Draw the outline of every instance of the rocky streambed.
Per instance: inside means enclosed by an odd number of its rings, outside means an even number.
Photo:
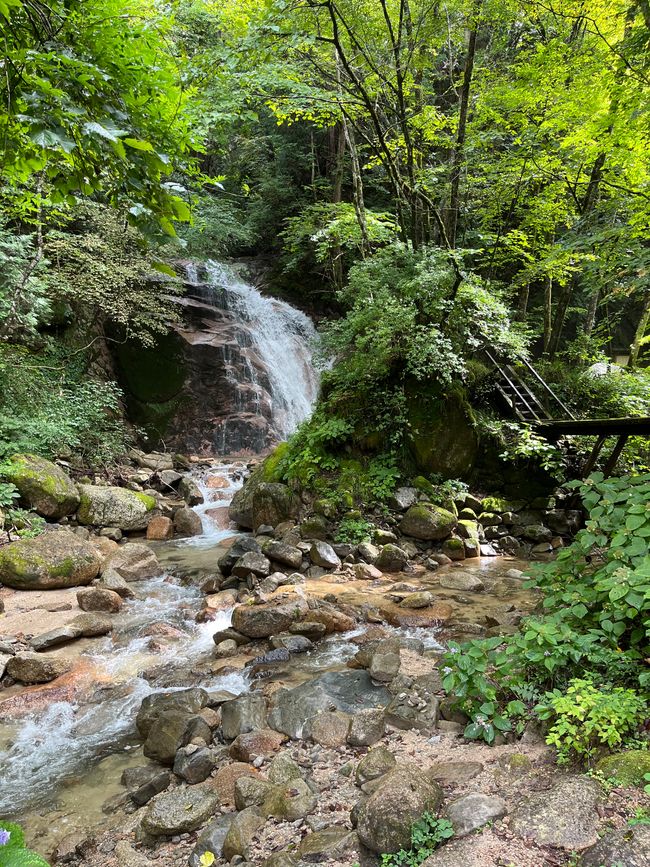
[[[457,561],[440,551],[441,544],[408,535],[400,519],[371,545],[334,544],[324,531],[327,521],[292,520],[277,503],[296,505],[287,492],[263,488],[257,502],[243,507],[264,510],[253,522],[256,533],[238,534],[223,509],[239,484],[240,468],[227,465],[195,473],[200,502],[193,504],[205,532],[182,540],[130,541],[114,547],[92,537],[99,564],[91,585],[42,591],[0,590],[6,613],[0,623],[0,652],[9,657],[0,704],[0,812],[25,824],[31,844],[56,863],[134,867],[198,864],[203,852],[214,853],[216,865],[378,865],[380,854],[408,845],[410,825],[426,811],[449,818],[456,837],[427,860],[427,867],[647,864],[650,850],[647,825],[627,826],[627,819],[644,800],[638,789],[604,788],[587,776],[559,771],[539,732],[531,728],[519,739],[507,734],[492,748],[464,741],[464,721],[444,697],[438,665],[442,646],[448,638],[510,632],[538,600],[522,586],[522,562],[511,557],[475,556],[471,543]],[[45,680],[39,685],[21,685],[15,660],[23,660],[23,681]],[[439,518],[429,508],[423,519],[428,526]],[[550,538],[540,556],[559,543]],[[405,516],[417,504],[400,504]]]

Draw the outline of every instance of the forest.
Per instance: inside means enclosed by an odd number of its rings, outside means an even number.
[[[377,739],[352,741],[357,715],[335,702],[317,711],[352,716],[341,743],[311,736],[321,749],[373,748],[341,786],[359,785],[363,796],[339,829],[302,851],[307,825],[282,847],[284,825],[315,812],[277,804],[278,792],[234,787],[237,812],[224,850],[196,835],[215,815],[214,804],[194,823],[158,831],[150,806],[131,854],[51,848],[27,800],[20,815],[5,809],[24,778],[0,779],[0,867],[57,863],[145,867],[153,838],[161,845],[158,864],[356,865],[466,867],[639,867],[650,852],[650,1],[633,0],[0,0],[0,764],[17,748],[12,702],[24,687],[65,680],[71,667],[36,680],[11,674],[19,656],[90,635],[68,633],[36,647],[33,622],[13,625],[23,591],[101,586],[103,612],[129,611],[131,575],[107,564],[120,550],[148,544],[181,585],[203,593],[197,623],[218,619],[217,658],[235,666],[266,666],[264,653],[295,653],[291,639],[312,643],[368,624],[368,640],[339,658],[392,694],[410,694],[422,719],[388,712],[386,725],[433,737],[456,735],[475,749],[537,743],[554,751],[550,763],[520,752],[508,766],[502,809],[493,788],[454,794],[491,803],[443,807],[444,775],[426,780],[404,817],[405,783]],[[300,752],[309,736],[290,727],[267,693],[268,725],[249,707],[241,730],[219,703],[164,707],[159,716],[209,712],[231,720],[236,762],[249,762],[244,735],[281,733]],[[286,622],[279,612],[296,572],[322,583],[341,570],[370,596],[340,600],[337,581]],[[72,534],[105,561],[76,581],[34,547]],[[146,753],[176,774],[149,801],[200,788],[184,769],[190,734],[167,761],[146,746],[157,716],[136,723]],[[553,818],[554,791],[525,821],[510,801],[525,774],[565,789]],[[593,814],[598,797],[603,824],[557,836],[541,830],[575,803]],[[206,538],[206,520],[221,530],[209,563],[171,540],[173,535]],[[433,700],[404,674],[411,653],[435,662]],[[606,439],[598,426],[566,437],[553,421],[632,420]],[[496,580],[464,568],[493,554],[505,559]],[[225,592],[235,613],[223,628],[210,599]],[[155,681],[155,690],[207,687],[205,679]],[[534,842],[532,855],[499,831],[506,806],[515,838]],[[113,507],[97,490],[137,493],[138,501]],[[468,851],[466,843],[488,836],[503,848]],[[268,630],[246,620],[276,604]],[[390,574],[386,610],[371,593]],[[395,779],[371,816],[382,775]],[[212,721],[214,744],[225,743],[225,723]],[[445,761],[463,763],[472,755],[447,749]],[[341,779],[342,756],[329,757],[332,774]],[[222,771],[208,736],[212,776]],[[310,409],[292,414],[297,391]],[[313,837],[332,829],[307,821]],[[47,630],[72,628],[54,616]]]

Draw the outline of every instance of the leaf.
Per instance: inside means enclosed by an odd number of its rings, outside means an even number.
[[[84,131],[88,134],[95,133],[104,138],[112,142],[116,142],[119,141],[120,137],[126,135],[126,131],[104,126],[96,121],[91,121],[84,124]]]
[[[132,138],[128,137],[121,140],[130,147],[137,150],[149,152],[154,152],[154,147],[150,142]]]

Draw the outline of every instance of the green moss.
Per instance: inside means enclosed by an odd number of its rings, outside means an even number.
[[[76,565],[75,559],[71,557],[67,557],[56,566],[50,568],[49,572],[51,577],[68,577],[72,575],[75,569]]]
[[[632,750],[608,756],[598,762],[596,768],[606,779],[615,779],[623,785],[627,786],[640,785],[644,780],[644,776],[650,773],[650,751],[642,750]]]
[[[157,503],[154,497],[145,494],[141,492],[133,491],[128,492],[131,493],[145,505],[147,511],[151,511],[156,508]]]
[[[448,539],[444,542],[443,547],[452,550],[459,550],[464,548],[464,544],[461,539],[451,538],[453,539]]]
[[[264,482],[281,482],[284,478],[283,466],[282,465],[290,450],[289,443],[285,442],[279,444],[269,456],[264,461],[261,466],[260,476]]]
[[[513,511],[512,504],[503,498],[491,496],[483,499],[482,504],[483,513],[503,513]]]
[[[416,476],[412,481],[412,485],[419,491],[429,497],[434,499],[435,493],[435,488],[431,482],[423,476]]]

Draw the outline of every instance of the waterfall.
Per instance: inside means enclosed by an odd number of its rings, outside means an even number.
[[[281,300],[265,296],[230,267],[210,260],[204,265],[191,264],[187,269],[188,294],[185,301],[188,323],[180,332],[189,346],[194,380],[189,388],[199,400],[199,407],[191,408],[182,428],[185,441],[193,449],[210,450],[222,455],[246,451],[259,452],[287,438],[310,413],[318,392],[318,376],[312,360],[317,334],[311,319],[301,311]],[[203,433],[203,443],[197,442],[197,429]]]

